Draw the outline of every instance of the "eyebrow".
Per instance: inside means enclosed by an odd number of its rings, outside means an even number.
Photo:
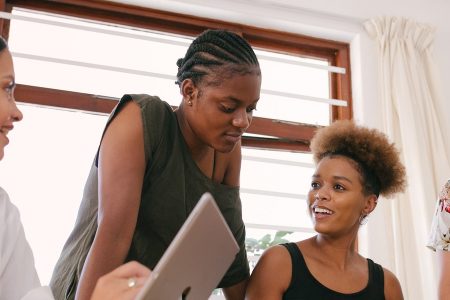
[[[338,180],[343,180],[348,182],[352,184],[353,182],[348,178],[344,176],[333,176],[333,179]],[[313,179],[317,179],[321,177],[320,175],[316,174],[315,173],[312,177]]]
[[[244,101],[239,99],[232,96],[227,96],[226,99],[230,100],[236,103],[237,104],[243,103]],[[256,103],[261,99],[259,98],[255,100],[251,103],[253,104]]]
[[[15,80],[14,76],[9,74],[9,75],[4,76],[0,79],[8,79],[14,81],[15,81]]]

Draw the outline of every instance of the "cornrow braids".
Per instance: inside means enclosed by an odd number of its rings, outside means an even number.
[[[192,79],[195,84],[199,82],[203,76],[213,74],[218,68],[223,67],[232,73],[246,74],[255,71],[260,73],[258,60],[251,46],[240,36],[232,32],[224,30],[206,30],[192,42],[187,51],[184,58],[180,58],[177,62],[178,70],[176,84],[180,85],[186,79]]]
[[[230,43],[235,43],[236,45],[236,49],[237,51],[236,56],[240,57],[240,56],[249,63],[255,65],[259,65],[259,63],[255,54],[253,50],[249,44],[243,39],[240,36],[236,35],[224,35],[223,38]]]
[[[4,38],[0,36],[0,52],[4,50],[6,47],[7,49],[7,43]]]

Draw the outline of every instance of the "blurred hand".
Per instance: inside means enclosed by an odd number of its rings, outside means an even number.
[[[151,272],[148,268],[135,261],[131,261],[117,268],[111,272],[103,276],[98,280],[91,298],[91,300],[102,300],[106,299],[113,300],[130,300],[134,299],[142,287],[144,283],[149,276]]]

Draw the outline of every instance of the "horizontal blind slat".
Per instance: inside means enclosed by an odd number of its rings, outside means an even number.
[[[248,228],[261,229],[270,230],[287,231],[296,232],[315,233],[314,229],[305,227],[284,226],[279,225],[259,224],[253,223],[249,223],[245,222],[245,226]]]
[[[299,199],[306,200],[307,196],[302,194],[286,193],[267,190],[252,189],[246,188],[240,188],[241,195],[243,193],[267,196],[271,196],[283,198]]]

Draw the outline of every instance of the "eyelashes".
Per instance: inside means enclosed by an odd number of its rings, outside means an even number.
[[[346,190],[344,186],[340,184],[334,184],[333,186],[333,190],[339,191],[343,191]],[[310,186],[312,190],[315,190],[320,188],[321,186],[319,182],[311,182]]]
[[[225,112],[226,113],[232,113],[234,112],[236,108],[232,107],[229,107],[225,105],[221,105],[221,110]]]
[[[247,108],[246,112],[247,111],[249,113],[250,113],[257,110],[256,106],[251,107]]]
[[[225,105],[221,105],[221,110],[225,112],[226,113],[232,113],[238,108],[234,107],[229,107]],[[256,107],[254,106],[252,107],[250,107],[246,109],[247,114],[248,113],[251,113],[256,110]]]
[[[11,81],[4,89],[6,93],[7,93],[9,97],[12,97],[14,90],[16,86],[15,82],[13,81]]]

